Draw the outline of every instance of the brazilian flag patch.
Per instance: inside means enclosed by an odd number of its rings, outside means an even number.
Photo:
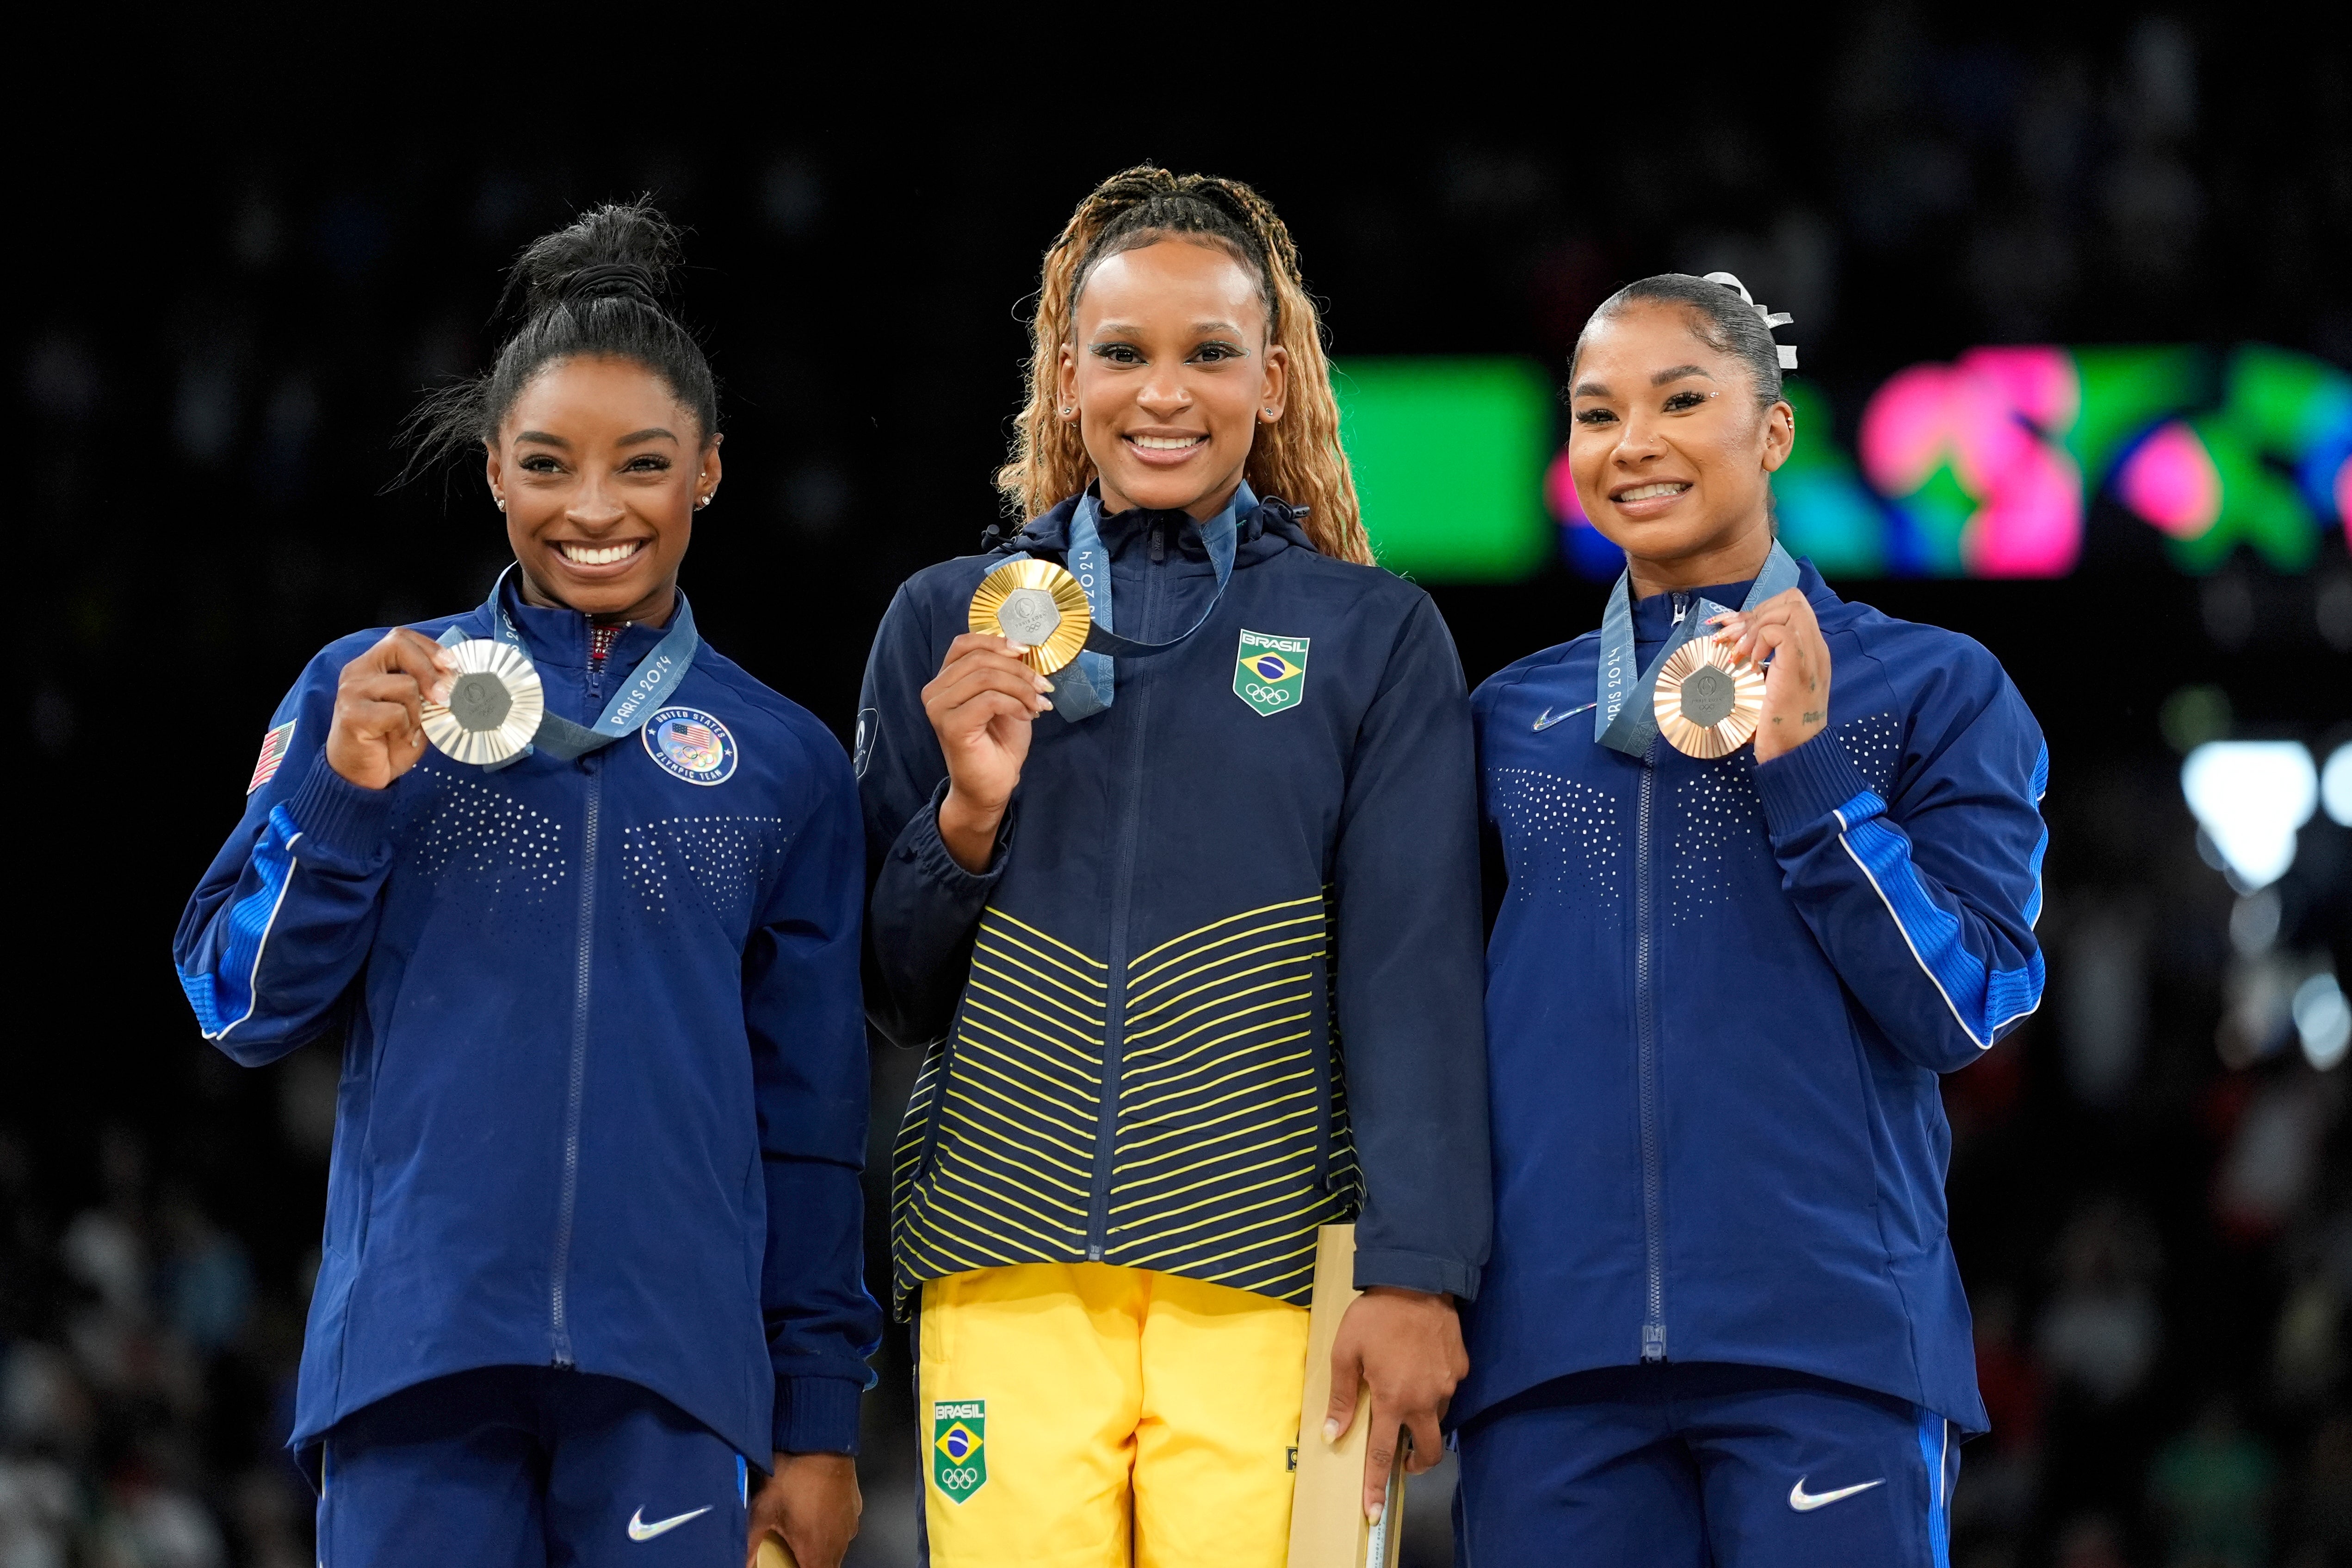
[[[933,1477],[935,1484],[949,1500],[961,1504],[985,1486],[988,1477],[985,1447],[985,1400],[933,1402]]]
[[[1302,703],[1310,639],[1281,636],[1244,630],[1240,633],[1233,691],[1261,716],[1269,716],[1298,706]]]

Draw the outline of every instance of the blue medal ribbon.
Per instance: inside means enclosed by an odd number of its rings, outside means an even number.
[[[507,761],[491,765],[493,770],[540,750],[560,760],[572,760],[637,732],[660,705],[660,698],[681,684],[699,648],[699,638],[687,598],[680,591],[667,635],[637,666],[628,684],[611,699],[593,727],[584,727],[547,709],[530,746]],[[510,564],[495,583],[485,607],[498,640],[529,657],[528,646],[502,602],[502,590],[507,575],[517,569]],[[463,631],[453,625],[437,639],[446,646],[467,640]]]
[[[1055,708],[1066,721],[1077,722],[1110,708],[1115,699],[1114,657],[1145,655],[1176,646],[1200,630],[1215,612],[1230,581],[1237,551],[1238,517],[1260,504],[1245,481],[1225,508],[1201,525],[1202,538],[1216,576],[1216,591],[1194,624],[1174,638],[1153,643],[1117,635],[1109,558],[1100,535],[1101,505],[1092,487],[1079,498],[1069,526],[1067,566],[1087,598],[1092,624],[1083,651],[1055,681]],[[1005,559],[1027,559],[1024,551]]]
[[[1657,734],[1654,695],[1659,673],[1667,658],[1705,627],[1709,618],[1731,612],[1726,607],[1701,597],[1686,612],[1647,670],[1635,678],[1637,654],[1629,572],[1622,574],[1612,593],[1604,616],[1598,668],[1594,734],[1596,742],[1631,756],[1645,757]],[[1801,573],[1796,562],[1777,540],[1740,608],[1743,613],[1799,583]]]

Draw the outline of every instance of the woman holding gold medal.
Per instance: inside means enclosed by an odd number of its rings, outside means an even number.
[[[835,1568],[857,1524],[857,1412],[880,1318],[862,1282],[860,1186],[868,1073],[857,977],[862,837],[849,759],[824,727],[703,642],[677,580],[694,526],[720,485],[716,388],[704,352],[663,300],[677,235],[650,208],[611,205],[534,243],[515,264],[520,318],[488,371],[439,393],[422,411],[425,455],[482,462],[516,561],[475,610],[335,642],[315,657],[273,717],[239,822],[192,898],[174,947],[180,977],[206,1036],[237,1061],[258,1065],[337,1030],[343,1062],[321,1254],[297,1394],[292,1448],[320,1490],[320,1564],[738,1564],[779,1532],[806,1568]]]
[[[1282,1564],[1287,1530],[1299,1424],[1318,1227],[1356,1218],[1358,1286],[1334,1349],[1332,1429],[1369,1421],[1368,1506],[1379,1500],[1402,1427],[1425,1469],[1463,1360],[1454,1303],[1475,1293],[1488,1231],[1474,787],[1467,703],[1452,641],[1426,595],[1369,564],[1313,308],[1281,221],[1244,185],[1142,167],[1114,176],[1084,202],[1045,258],[1026,407],[1001,486],[1024,523],[986,551],[918,573],[890,606],[868,665],[858,758],[872,860],[867,1001],[880,1029],[928,1051],[897,1153],[894,1257],[901,1312],[916,1319],[929,1561],[944,1565]]]
[[[1654,277],[1623,288],[1593,315],[1570,361],[1570,465],[1584,513],[1627,557],[1601,632],[1520,661],[1476,693],[1485,824],[1500,885],[1486,998],[1498,1213],[1495,1259],[1469,1322],[1473,1373],[1458,1395],[1461,1560],[1474,1563],[1581,1562],[1745,1568],[1833,1563],[1943,1568],[1959,1442],[1987,1425],[1975,1384],[1968,1308],[1944,1226],[1945,1124],[1937,1076],[1971,1062],[2040,1000],[2043,966],[2036,942],[2047,753],[2034,719],[1992,655],[1969,639],[1844,601],[1776,542],[1769,479],[1801,437],[1780,382],[1793,357],[1734,277]]]

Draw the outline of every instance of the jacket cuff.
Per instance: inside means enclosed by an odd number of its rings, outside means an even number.
[[[858,1452],[859,1417],[863,1385],[856,1381],[824,1376],[777,1377],[773,1425],[773,1448],[784,1453],[837,1453],[854,1455]]]
[[[981,873],[966,870],[950,852],[939,830],[938,812],[950,784],[943,779],[934,791],[928,804],[908,821],[894,852],[902,860],[912,863],[920,874],[951,893],[971,900],[975,907],[985,903],[988,894],[1001,878],[1007,862],[1018,801],[1009,803],[998,828],[991,862]]]
[[[1355,1255],[1353,1286],[1360,1291],[1377,1286],[1411,1290],[1433,1294],[1447,1294],[1465,1302],[1475,1299],[1481,1270],[1458,1260],[1404,1250],[1359,1250]]]
[[[378,790],[352,784],[332,769],[323,752],[316,755],[299,789],[280,808],[311,848],[359,866],[373,862],[383,851],[397,783]]]
[[[1811,826],[1871,789],[1833,734],[1824,731],[1773,759],[1753,765],[1750,774],[1765,809],[1768,829],[1776,843]]]

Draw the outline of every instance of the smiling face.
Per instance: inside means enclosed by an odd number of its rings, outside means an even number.
[[[1085,448],[1099,476],[1103,507],[1111,513],[1139,506],[1211,517],[1225,506],[1241,482],[1257,426],[1281,416],[1287,366],[1286,350],[1267,341],[1269,324],[1256,277],[1221,246],[1172,238],[1115,255],[1098,264],[1085,282],[1075,311],[1074,340],[1061,350],[1059,404],[1075,410]]]
[[[1753,578],[1771,548],[1769,476],[1786,460],[1793,440],[1793,412],[1784,400],[1759,407],[1751,374],[1737,357],[1713,348],[1696,333],[1690,311],[1672,304],[1634,304],[1594,322],[1581,341],[1571,392],[1570,467],[1580,505],[1596,528],[1626,551],[1637,592],[1651,593]]]
[[[679,565],[688,548],[696,504],[716,490],[720,476],[717,437],[706,439],[694,413],[682,405],[663,378],[634,359],[583,357],[551,362],[522,387],[488,452],[488,476],[493,493],[504,505],[509,542],[521,570],[526,601],[575,610],[601,621],[666,622],[673,605]]]

